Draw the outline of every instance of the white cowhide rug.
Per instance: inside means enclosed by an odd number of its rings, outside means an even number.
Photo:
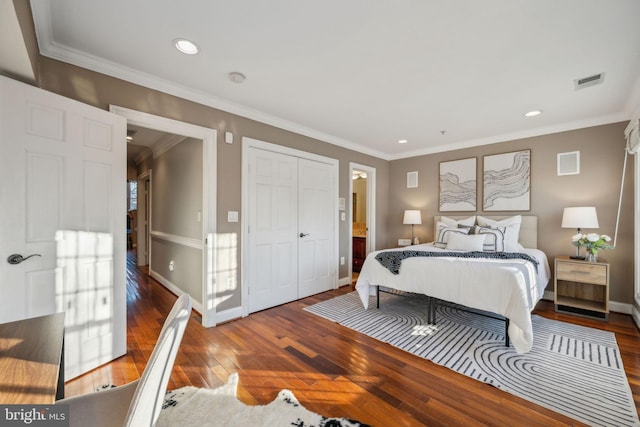
[[[281,390],[276,399],[267,405],[246,405],[236,398],[238,376],[236,372],[229,377],[227,384],[215,389],[196,388],[188,386],[167,393],[161,413],[156,427],[181,426],[222,426],[226,427],[269,426],[325,427],[369,427],[356,421],[342,418],[328,418],[312,412],[303,407],[289,390]]]

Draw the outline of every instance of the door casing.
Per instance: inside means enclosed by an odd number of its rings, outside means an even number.
[[[376,250],[375,245],[376,229],[375,225],[376,217],[376,168],[351,162],[349,165],[349,206],[353,206],[353,183],[351,178],[353,174],[354,170],[362,171],[367,173],[366,193],[367,191],[366,216],[367,233],[366,242],[366,254]],[[344,284],[350,284],[353,272],[353,227],[349,226],[349,267],[348,282]],[[354,212],[350,209],[351,213],[349,217],[349,225],[353,223]]]
[[[128,123],[138,126],[202,140],[203,144],[203,179],[202,244],[201,252],[203,269],[202,276],[203,280],[201,298],[202,303],[198,304],[194,303],[194,308],[201,313],[203,326],[207,327],[216,326],[216,309],[215,305],[217,264],[216,259],[216,223],[217,155],[217,130],[191,124],[122,107],[111,105],[109,111],[126,118]],[[149,257],[154,256],[148,246]]]

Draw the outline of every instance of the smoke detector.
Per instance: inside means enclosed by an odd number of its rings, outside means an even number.
[[[232,82],[236,83],[240,83],[244,82],[246,78],[245,75],[239,72],[230,72],[229,74],[229,78]]]

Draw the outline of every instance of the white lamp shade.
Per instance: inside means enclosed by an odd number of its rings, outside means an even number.
[[[564,228],[587,228],[591,229],[599,227],[596,210],[595,207],[569,207],[564,209],[561,227]]]
[[[404,215],[403,224],[409,224],[413,225],[417,224],[421,224],[421,214],[419,210],[405,210]]]

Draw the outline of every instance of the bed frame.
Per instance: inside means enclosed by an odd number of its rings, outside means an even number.
[[[525,248],[537,248],[537,230],[538,220],[537,216],[524,216],[523,214],[519,236],[519,241]],[[508,332],[510,320],[506,317],[470,308],[460,308],[458,309],[482,316],[504,321],[505,323],[505,346],[509,347],[510,344]],[[427,323],[436,325],[436,306],[443,303],[437,299],[427,295]],[[497,216],[481,215],[488,219],[497,220],[505,219],[512,216]],[[380,302],[380,286],[376,286],[376,307],[379,308]],[[441,216],[435,216],[433,225],[434,229],[434,236],[437,236],[437,224],[440,220]],[[459,216],[446,216],[456,220],[465,219],[474,214]]]

